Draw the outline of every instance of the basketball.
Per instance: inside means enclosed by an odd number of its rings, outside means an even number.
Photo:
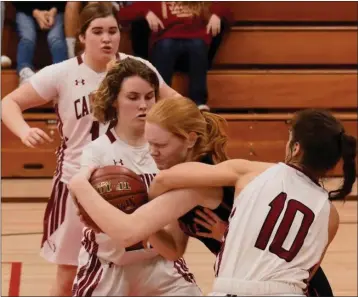
[[[102,197],[111,204],[120,210],[128,214],[132,213],[139,207],[148,202],[148,198],[146,185],[138,175],[125,167],[112,165],[99,168],[94,171],[89,181],[91,184]],[[83,208],[79,204],[79,210],[85,221],[87,223],[91,226],[95,226],[99,229]]]

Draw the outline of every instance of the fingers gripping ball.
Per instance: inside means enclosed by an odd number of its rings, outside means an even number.
[[[107,166],[95,170],[91,176],[89,181],[91,184],[104,199],[115,207],[128,214],[132,213],[139,207],[148,202],[148,198],[146,185],[138,175],[132,171],[122,166]],[[83,220],[88,226],[93,226],[100,230],[83,208],[83,207],[79,205],[79,210]]]

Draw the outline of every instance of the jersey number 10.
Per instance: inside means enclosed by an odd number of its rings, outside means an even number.
[[[297,200],[292,199],[288,201],[286,210],[269,247],[269,251],[288,262],[293,260],[300,250],[308,233],[310,227],[314,220],[315,215],[309,208]],[[271,208],[264,222],[254,247],[265,250],[272,235],[273,231],[284,208],[287,197],[287,193],[282,192],[273,199],[269,205]],[[298,231],[289,250],[283,249],[283,244],[289,232],[297,211],[301,212],[304,215]]]

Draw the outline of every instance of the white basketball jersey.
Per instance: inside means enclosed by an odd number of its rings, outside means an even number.
[[[261,282],[273,281],[285,283],[304,289],[306,288],[305,280],[309,277],[309,270],[319,261],[328,242],[328,228],[330,209],[327,192],[307,176],[297,169],[282,163],[278,163],[261,174],[248,184],[241,192],[235,201],[229,222],[229,226],[224,238],[222,249],[217,257],[215,266],[217,279],[215,281],[213,291],[235,294],[240,293],[240,288],[235,287],[235,282],[246,281]]]
[[[148,189],[152,180],[159,170],[149,152],[149,145],[147,144],[141,147],[133,147],[119,139],[114,130],[110,129],[106,134],[101,136],[96,140],[85,147],[81,159],[81,167],[96,165],[101,167],[111,165],[123,166],[133,171],[140,176],[145,183]],[[97,251],[97,256],[102,259],[120,265],[130,264],[156,256],[158,254],[152,249],[143,249],[128,251],[128,249],[119,247],[104,233],[95,234],[95,238],[88,236],[86,240],[94,242],[84,246],[98,246]],[[83,233],[86,235],[86,231]]]
[[[57,157],[57,162],[56,175],[59,175],[62,182],[68,183],[71,177],[79,170],[80,166],[79,160],[83,147],[91,141],[96,139],[107,131],[109,124],[104,125],[100,123],[92,116],[89,97],[91,93],[97,89],[107,73],[98,73],[93,70],[83,62],[84,55],[82,55],[44,68],[33,76],[30,81],[34,88],[41,97],[48,101],[54,100],[56,113],[58,117],[58,129],[62,140],[61,144],[56,153]],[[151,63],[143,59],[120,53],[118,59],[121,60],[130,57],[141,61],[157,73],[160,83],[164,81]]]

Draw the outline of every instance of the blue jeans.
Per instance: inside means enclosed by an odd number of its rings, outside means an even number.
[[[1,7],[1,34],[0,38],[2,39],[3,28],[4,24],[5,12],[5,3],[3,1],[0,3]]]
[[[183,56],[188,59],[189,71],[188,69],[189,87],[189,98],[193,100],[197,105],[206,104],[208,95],[207,88],[208,53],[208,46],[202,39],[162,39],[155,43],[151,52],[151,60],[154,65],[162,76],[165,82],[169,85],[171,85],[172,77],[174,73],[175,65],[179,57]]]
[[[28,67],[34,70],[33,61],[34,55],[36,47],[37,33],[39,29],[37,22],[33,17],[21,12],[16,12],[16,18],[17,30],[19,37],[19,41],[17,49],[17,72],[19,73],[23,68]],[[50,29],[47,34],[47,40],[52,58],[53,63],[58,63],[68,59],[67,50],[64,33],[64,18],[63,13],[58,13],[56,16],[54,25]]]

